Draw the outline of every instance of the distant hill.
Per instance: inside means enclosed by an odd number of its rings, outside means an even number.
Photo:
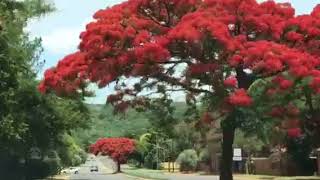
[[[133,109],[129,109],[127,113],[118,115],[113,114],[113,108],[111,105],[107,105],[87,104],[89,110],[91,114],[90,117],[91,124],[91,128],[84,130],[80,129],[74,132],[73,133],[73,138],[81,144],[87,145],[92,143],[101,137],[118,137],[127,136],[136,137],[147,132],[151,127],[150,123],[147,118],[146,112],[138,112]],[[181,102],[176,102],[176,117],[182,117],[186,109],[186,104]]]

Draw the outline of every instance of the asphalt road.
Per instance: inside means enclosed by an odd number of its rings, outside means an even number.
[[[79,173],[77,174],[73,174],[70,176],[70,180],[137,180],[140,178],[130,177],[129,176],[122,174],[112,174],[113,172],[114,164],[112,160],[106,160],[102,161],[97,157],[93,156],[89,156],[89,157],[85,164],[84,164],[79,167]],[[98,166],[98,172],[90,172],[90,167],[93,166]],[[101,163],[104,162],[103,164]]]
[[[96,157],[93,155],[89,155],[88,159],[85,164],[84,164],[79,167],[79,173],[77,174],[73,174],[70,176],[70,180],[142,180],[142,178],[128,176],[124,174],[111,174],[114,172],[115,166],[114,162],[109,158],[107,157]],[[204,176],[188,174],[167,174],[165,177],[169,180],[219,180],[218,176]],[[93,166],[98,166],[98,172],[90,172],[90,167]]]

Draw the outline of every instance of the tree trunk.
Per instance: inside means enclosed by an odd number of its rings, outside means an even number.
[[[220,169],[220,180],[233,180],[232,171],[233,153],[233,147],[232,147],[234,139],[235,129],[235,128],[227,126],[226,126],[222,128],[223,132],[222,152],[222,157]]]
[[[172,172],[175,172],[175,161],[173,161],[172,170]]]
[[[117,169],[116,173],[120,173],[121,171],[121,163],[119,162],[117,162]]]

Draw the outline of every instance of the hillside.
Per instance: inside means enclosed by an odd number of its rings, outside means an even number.
[[[103,105],[87,104],[90,114],[91,127],[85,130],[81,129],[77,130],[72,133],[74,138],[81,144],[87,145],[92,143],[101,137],[118,137],[125,136],[136,137],[149,131],[151,126],[148,120],[146,112],[137,112],[130,108],[126,114],[115,115],[113,112],[113,107],[110,105]],[[175,105],[176,109],[175,114],[176,117],[183,117],[186,107],[186,103],[176,102]]]

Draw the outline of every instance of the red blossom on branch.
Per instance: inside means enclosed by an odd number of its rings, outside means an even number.
[[[287,71],[295,78],[313,77],[310,86],[316,92],[320,91],[317,82],[319,75],[309,74],[319,66],[319,52],[320,42],[317,38],[320,34],[319,6],[309,15],[294,17],[294,9],[288,4],[278,4],[272,1],[258,3],[254,0],[247,0],[243,1],[233,0],[224,1],[218,0],[184,0],[164,1],[130,0],[106,9],[100,10],[94,15],[95,21],[88,24],[85,31],[80,34],[81,41],[78,52],[67,56],[60,61],[56,67],[46,71],[44,79],[39,86],[39,90],[43,93],[53,91],[60,95],[78,93],[79,89],[84,88],[87,81],[96,82],[101,89],[122,76],[129,77],[145,76],[162,77],[157,75],[166,73],[167,64],[177,65],[172,58],[182,59],[187,65],[186,80],[183,76],[177,80],[190,82],[194,79],[202,78],[207,79],[210,74],[220,71],[225,71],[225,67],[229,66],[228,71],[234,71],[238,67],[251,69],[255,74],[270,75]],[[293,86],[293,81],[288,79],[278,83],[279,87],[284,90]],[[235,87],[235,80],[231,78],[222,82],[227,86]],[[210,46],[213,46],[220,51],[211,54]],[[279,41],[282,35],[288,41]],[[207,81],[207,85],[219,85]],[[172,85],[177,85],[177,83],[168,82]],[[187,90],[195,89],[190,86]],[[191,83],[187,86],[197,85]],[[164,81],[161,77],[158,81]]]
[[[230,87],[236,87],[237,85],[237,80],[235,76],[232,76],[228,77],[228,78],[224,80],[224,85]]]
[[[291,138],[296,138],[301,136],[302,134],[301,129],[299,128],[290,128],[292,129],[288,129],[287,132],[288,136]]]
[[[252,98],[247,94],[246,90],[242,89],[236,89],[234,93],[230,95],[229,99],[229,103],[236,106],[250,106],[253,102],[252,103]]]
[[[256,79],[264,79],[268,85],[267,94],[274,97],[277,93],[298,92],[305,88],[310,88],[312,93],[320,93],[320,29],[320,6],[315,7],[311,14],[295,16],[294,10],[289,3],[277,3],[270,1],[259,3],[255,0],[128,0],[120,4],[99,11],[94,14],[94,21],[88,24],[80,36],[81,40],[78,51],[63,58],[56,67],[47,70],[38,88],[40,92],[45,93],[53,92],[61,96],[79,94],[90,82],[96,83],[101,89],[113,82],[117,82],[116,91],[123,92],[117,88],[127,88],[131,85],[120,80],[132,77],[141,79],[139,88],[132,93],[111,95],[107,101],[113,105],[119,111],[124,111],[131,105],[135,104],[133,99],[140,98],[138,93],[153,89],[159,85],[166,86],[183,91],[196,97],[204,95],[220,97],[218,110],[226,114],[230,113],[238,106],[247,107],[253,104],[253,100],[246,91]],[[282,109],[272,109],[272,116],[293,118],[299,114],[297,108],[292,107],[289,111],[286,107]],[[236,77],[224,77],[234,73]],[[244,73],[248,69],[253,73]],[[231,89],[225,87],[239,88]],[[274,78],[272,82],[268,80]],[[127,95],[131,97],[126,99]]]

